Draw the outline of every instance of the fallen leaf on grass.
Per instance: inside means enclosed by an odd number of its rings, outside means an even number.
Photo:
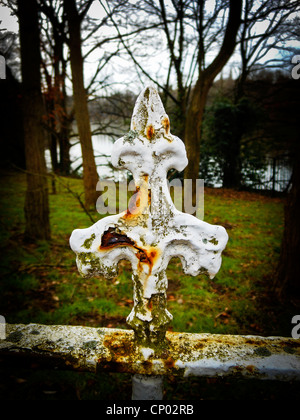
[[[227,308],[225,308],[224,311],[223,311],[219,313],[215,316],[215,319],[220,318],[225,319],[223,318],[228,318],[230,317],[230,313],[231,311]],[[224,323],[226,322],[224,321],[223,321]],[[228,323],[228,320],[227,321]]]

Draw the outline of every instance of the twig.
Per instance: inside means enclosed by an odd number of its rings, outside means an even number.
[[[81,206],[84,211],[90,219],[93,224],[96,222],[93,218],[89,211],[88,211],[86,207],[81,199],[81,194],[83,193],[80,194],[72,190],[69,185],[64,183],[58,175],[52,173],[51,176],[55,178],[53,179],[57,179],[60,184],[77,199]]]
[[[69,192],[78,200],[82,208],[87,215],[89,217],[93,224],[96,222],[93,218],[92,216],[85,206],[80,196],[82,194],[79,194],[75,192],[70,188],[68,184],[63,183],[61,179],[57,174],[51,173],[42,173],[44,174],[38,173],[34,173],[22,168],[15,166],[17,165],[11,165],[14,167],[18,170],[27,174],[38,176],[42,176],[49,177],[56,180]]]

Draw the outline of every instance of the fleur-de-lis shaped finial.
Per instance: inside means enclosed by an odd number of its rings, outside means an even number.
[[[80,273],[85,276],[102,275],[109,277],[117,275],[117,264],[122,259],[130,260],[133,272],[132,277],[134,289],[134,305],[126,320],[134,330],[137,338],[140,343],[149,347],[156,345],[164,340],[166,329],[173,316],[167,311],[166,294],[168,283],[166,275],[166,269],[171,258],[176,256],[180,257],[185,273],[194,276],[206,272],[211,278],[217,273],[221,265],[221,253],[227,244],[228,236],[223,226],[213,226],[191,215],[178,211],[171,200],[167,180],[167,171],[172,168],[182,171],[188,163],[184,143],[170,132],[170,122],[157,91],[154,87],[146,87],[138,97],[133,113],[130,132],[115,142],[112,152],[112,163],[115,167],[129,169],[133,174],[136,190],[127,210],[119,214],[103,218],[89,228],[74,231],[70,239],[71,248],[77,255],[77,263]]]

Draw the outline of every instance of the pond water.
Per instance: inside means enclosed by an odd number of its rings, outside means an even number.
[[[98,173],[100,178],[104,178],[117,179],[125,177],[125,171],[121,171],[113,168],[109,166],[111,161],[111,156],[113,141],[110,136],[100,135],[92,135],[92,141],[95,159],[96,164]],[[78,138],[74,138],[71,142],[70,154],[71,164],[71,169],[77,173],[82,175],[82,159],[81,146]],[[51,161],[50,151],[46,148],[45,155],[47,168],[50,172],[52,170]]]
[[[108,178],[117,181],[126,180],[127,170],[122,171],[112,168],[110,164],[112,148],[114,142],[111,137],[104,135],[93,135],[92,141],[96,165],[99,176],[102,179]],[[271,190],[279,192],[284,191],[289,183],[291,172],[290,166],[284,160],[277,160],[274,167],[274,160],[270,158],[267,162],[267,166],[265,171],[260,178],[260,184],[255,186],[256,189],[263,190]],[[77,173],[82,174],[82,168],[81,147],[78,139],[74,138],[70,149],[71,167],[74,172],[78,167]],[[51,160],[48,148],[45,153],[47,167],[51,172]],[[217,188],[222,186],[220,182],[214,181],[209,184]]]

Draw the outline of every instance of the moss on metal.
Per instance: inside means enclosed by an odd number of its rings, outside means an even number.
[[[96,236],[94,233],[93,233],[90,238],[86,239],[83,244],[82,246],[87,249],[90,249],[93,241],[94,241],[94,240]]]
[[[7,336],[5,340],[0,340],[0,354],[2,359],[7,355],[15,357],[27,356],[38,360],[42,359],[44,365],[55,366],[66,369],[90,371],[94,372],[104,370],[139,374],[162,375],[197,376],[207,377],[230,376],[249,378],[272,379],[285,381],[300,380],[300,341],[293,338],[219,335],[207,334],[195,334],[167,332],[164,340],[157,340],[157,345],[149,347],[147,341],[141,342],[137,340],[133,331],[117,329],[70,326],[50,326],[34,324],[24,325],[13,325],[7,324]]]

